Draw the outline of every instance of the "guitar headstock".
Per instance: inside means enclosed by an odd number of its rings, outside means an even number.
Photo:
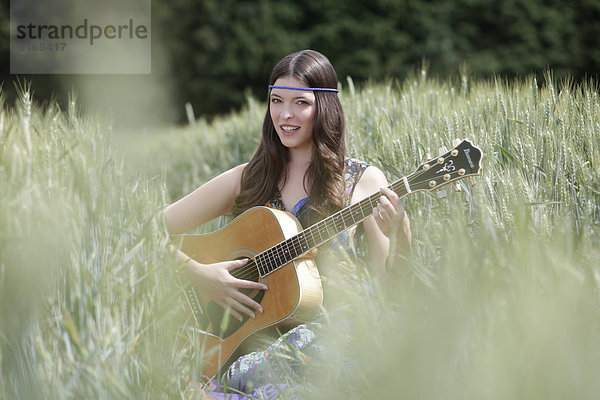
[[[467,140],[463,140],[461,143],[446,153],[425,163],[420,165],[416,171],[408,177],[411,191],[433,191],[446,184],[471,176],[480,175],[481,171],[482,151]]]

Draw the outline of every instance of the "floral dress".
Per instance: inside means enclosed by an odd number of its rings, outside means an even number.
[[[263,351],[254,352],[243,356],[233,363],[220,379],[221,386],[248,393],[267,387],[271,388],[276,384],[281,382],[281,376],[300,383],[303,370],[310,359],[325,359],[328,350],[317,341],[317,333],[321,328],[321,323],[313,322],[297,326],[283,335]],[[349,206],[356,185],[369,164],[355,159],[347,158],[345,162],[344,180],[345,184],[344,205]],[[344,232],[330,242],[333,249],[341,248],[353,251],[356,226]],[[305,198],[299,201],[294,207],[292,211],[305,229],[308,225],[311,218],[310,214],[309,199]],[[273,208],[286,210],[280,195],[278,191],[274,198],[268,205]]]

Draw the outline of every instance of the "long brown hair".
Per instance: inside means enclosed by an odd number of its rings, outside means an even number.
[[[343,177],[346,140],[346,130],[344,113],[337,94],[333,92],[314,91],[317,108],[313,128],[313,155],[312,162],[306,173],[304,180],[310,200],[310,205],[321,219],[342,208],[344,184]],[[231,212],[234,217],[253,206],[264,205],[274,197],[280,181],[285,181],[286,166],[289,160],[288,150],[281,142],[277,134],[267,106],[262,132],[262,140],[256,152],[243,173],[240,193],[235,202]],[[328,59],[320,53],[312,50],[305,50],[285,56],[274,68],[268,83],[272,86],[279,77],[294,77],[310,87],[327,88],[337,88],[337,74]]]

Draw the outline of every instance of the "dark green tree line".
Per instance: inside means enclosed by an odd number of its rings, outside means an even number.
[[[574,2],[562,0],[549,1],[537,0],[463,0],[441,1],[388,0],[366,1],[307,0],[301,3],[270,0],[249,1],[237,0],[192,2],[186,0],[177,0],[158,4],[164,23],[175,28],[167,39],[175,73],[181,77],[179,92],[183,99],[191,100],[196,108],[207,113],[219,112],[243,103],[246,88],[258,96],[263,96],[271,66],[284,54],[304,48],[316,49],[327,55],[337,68],[340,80],[351,75],[355,81],[393,77],[402,78],[425,58],[432,73],[442,76],[455,73],[462,64],[475,76],[539,73],[550,67],[558,78],[570,74],[577,79],[586,75],[594,75],[600,66],[600,48],[594,43],[600,35],[600,2],[592,0]]]

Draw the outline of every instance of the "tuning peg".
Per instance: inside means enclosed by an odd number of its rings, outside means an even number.
[[[462,141],[458,138],[457,138],[453,140],[453,147],[457,147]]]
[[[446,198],[447,194],[447,193],[446,189],[441,189],[436,192],[438,198]]]
[[[476,184],[476,182],[474,178],[473,177],[469,177],[466,179],[470,182],[471,186],[477,185]]]
[[[456,192],[460,192],[462,191],[462,187],[459,182],[455,182],[451,184]]]
[[[425,153],[425,158],[426,162],[431,161],[432,159],[432,157],[430,153],[428,152]]]
[[[440,147],[438,151],[438,155],[441,156],[448,152],[448,150],[445,146],[441,146],[443,147]]]

